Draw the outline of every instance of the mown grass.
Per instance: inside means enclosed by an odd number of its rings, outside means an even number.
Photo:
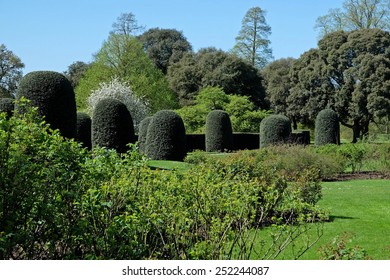
[[[365,250],[368,256],[373,259],[378,260],[390,259],[390,180],[355,180],[357,181],[327,182],[323,182],[323,198],[318,204],[321,208],[329,210],[330,220],[324,224],[323,235],[319,241],[308,251],[300,259],[307,259],[311,260],[320,259],[320,255],[321,247],[330,244],[337,236],[342,236],[344,232],[351,234],[351,241],[345,245],[350,248],[359,246],[359,250]],[[279,259],[293,259],[292,251],[288,249],[279,256]]]

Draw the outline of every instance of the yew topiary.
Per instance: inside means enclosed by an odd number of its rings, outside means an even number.
[[[12,98],[0,98],[0,113],[5,112],[8,118],[9,118],[13,115],[14,107],[15,107],[14,102],[15,100]]]
[[[183,161],[186,155],[186,140],[185,129],[183,121],[179,115],[173,111],[169,110],[161,110],[154,115],[151,120],[148,127],[146,139],[146,148],[145,152],[148,157],[154,160],[164,160]]]
[[[292,131],[291,126],[291,121],[286,116],[282,115],[270,115],[262,120],[260,126],[260,148],[265,147],[271,145],[276,145],[287,142],[289,138]]]
[[[126,152],[128,149],[128,144],[135,142],[135,139],[133,123],[131,115],[126,106],[121,102],[115,99],[108,98],[101,100],[97,103],[93,112],[92,121],[92,148],[97,146],[115,150],[120,153]]]
[[[87,113],[81,112],[77,112],[77,127],[76,138],[75,138],[78,142],[82,143],[83,147],[90,149],[91,149],[92,145],[91,138],[91,118]]]
[[[231,123],[229,115],[225,111],[219,110],[213,110],[207,115],[206,122],[205,134],[206,150],[208,152],[220,152],[232,150],[233,146],[233,135]]]
[[[336,112],[330,109],[325,109],[320,111],[316,118],[315,125],[315,143],[317,146],[329,144],[340,144],[340,129],[339,118]]]
[[[19,87],[16,93],[16,98],[19,99],[23,97],[31,101],[31,105],[38,108],[38,112],[43,116],[53,129],[59,129],[61,135],[70,138],[74,138],[76,135],[76,110],[75,95],[71,84],[65,76],[59,73],[50,71],[36,71],[29,73],[22,78],[20,82]]]

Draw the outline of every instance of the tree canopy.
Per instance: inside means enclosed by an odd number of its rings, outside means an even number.
[[[390,0],[344,0],[342,8],[331,9],[326,15],[318,17],[315,26],[319,31],[321,36],[337,31],[351,31],[355,30],[376,28],[384,30],[390,31]]]
[[[168,29],[152,28],[147,31],[138,37],[142,43],[145,50],[149,57],[162,72],[166,74],[169,66],[173,63],[179,61],[182,57],[184,53],[192,51],[192,47],[183,34],[183,33],[174,29]]]
[[[242,58],[253,66],[262,70],[272,58],[272,50],[270,47],[270,41],[268,37],[271,33],[271,27],[266,22],[265,16],[266,12],[259,7],[253,7],[247,11],[242,21],[242,26],[238,36],[236,38],[236,43],[232,52]]]
[[[24,65],[20,59],[20,58],[15,55],[12,51],[8,50],[4,44],[0,44],[0,97],[13,98],[15,92],[17,88],[18,84],[22,77],[22,70],[24,67]]]

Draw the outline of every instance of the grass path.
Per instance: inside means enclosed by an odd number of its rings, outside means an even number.
[[[339,236],[346,232],[353,234],[352,242],[347,245],[353,247],[358,246],[364,249],[371,258],[376,259],[390,259],[390,180],[358,180],[356,181],[332,182],[323,183],[323,199],[319,202],[319,206],[330,211],[331,221],[324,225],[324,234],[318,243],[301,258],[306,259],[319,259],[318,250],[322,244],[330,243],[337,236]]]

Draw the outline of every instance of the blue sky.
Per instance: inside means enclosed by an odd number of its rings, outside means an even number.
[[[314,29],[316,17],[326,14],[330,8],[340,8],[344,0],[183,0],[32,0],[0,0],[0,43],[5,44],[7,48],[15,53],[25,64],[24,74],[38,70],[49,70],[61,72],[65,71],[70,64],[76,61],[91,62],[93,54],[98,51],[111,30],[112,24],[121,13],[130,12],[134,14],[139,24],[145,25],[147,29],[156,27],[163,28],[172,28],[182,31],[196,51],[200,48],[212,46],[227,51],[233,47],[237,35],[241,27],[241,21],[247,11],[252,7],[258,6],[267,11],[266,19],[272,30],[271,45],[275,59],[286,57],[297,57],[305,51],[317,45],[317,33]]]

